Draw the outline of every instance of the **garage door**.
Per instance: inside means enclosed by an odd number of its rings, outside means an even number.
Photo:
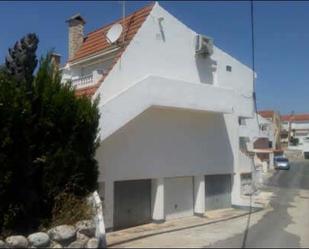
[[[125,181],[115,182],[114,191],[114,229],[118,229],[130,227],[147,223],[151,222],[151,180],[136,180],[132,181]]]
[[[231,176],[229,175],[208,175],[210,176],[205,176],[205,209],[208,210],[220,209],[227,208],[231,207]]]
[[[166,178],[164,186],[165,190],[165,213],[166,219],[171,219],[189,216],[193,215],[193,177],[178,177],[176,178]]]

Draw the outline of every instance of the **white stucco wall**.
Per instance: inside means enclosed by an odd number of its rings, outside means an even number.
[[[247,137],[254,142],[257,138],[263,137],[267,137],[271,141],[273,141],[274,137],[274,132],[272,129],[272,123],[268,120],[255,113],[254,113],[253,117],[245,119],[245,125],[241,125],[239,126],[240,132],[240,136]],[[262,126],[264,125],[266,129],[264,130],[261,129],[261,125]]]
[[[225,114],[174,109],[150,108],[103,141],[97,151],[97,159],[99,163],[99,172],[100,170],[99,182],[105,182],[106,190],[105,222],[107,227],[112,227],[113,221],[113,182],[118,180],[149,179],[162,179],[170,177],[197,176],[202,176],[208,174],[232,174],[235,179],[233,187],[232,198],[234,205],[239,201],[240,187],[239,175],[237,167],[238,163],[238,144],[237,117],[233,114]],[[156,210],[160,213],[160,201]]]
[[[242,173],[251,173],[254,169],[253,161],[249,156],[244,153],[240,151],[239,152],[239,172]]]
[[[291,127],[293,129],[309,129],[309,121],[300,121],[296,122],[292,122]]]
[[[228,132],[223,114],[219,114],[200,112],[192,112],[180,110],[149,109],[101,143],[101,145],[97,152],[97,157],[100,167],[100,181],[111,180],[123,180],[166,177],[185,176],[190,176],[202,174],[225,174],[234,172],[234,152],[231,144],[229,136],[233,136],[232,132]]]
[[[296,121],[298,122],[293,121],[291,124],[291,129],[309,129],[309,121]],[[289,128],[289,123],[287,122],[282,122],[282,128],[288,130]]]
[[[106,102],[100,101],[99,108],[102,114],[100,121],[100,126],[101,130],[100,134],[101,140],[105,140],[109,136],[140,114],[151,107],[156,106],[171,108],[178,108],[197,111],[205,111],[223,113],[230,113],[236,116],[234,108],[238,108],[239,114],[243,108],[251,103],[247,98],[240,101],[238,96],[234,91],[219,87],[213,87],[208,85],[194,84],[187,82],[159,77],[149,76],[123,92],[116,97]]]
[[[195,38],[197,34],[182,23],[157,4],[156,4],[148,17],[131,42],[122,56],[120,61],[116,64],[105,80],[97,92],[101,96],[102,102],[106,102],[138,82],[142,79],[150,75],[171,79],[199,84],[209,84],[234,90],[239,96],[239,101],[242,98],[251,99],[253,89],[252,80],[252,71],[232,57],[215,46],[214,53],[209,59],[195,57]],[[238,108],[245,108],[241,111],[251,117],[253,109],[253,101],[246,105],[239,105],[234,108],[236,113]],[[161,33],[158,18],[163,17],[162,28],[164,35],[164,39]],[[232,66],[232,72],[226,72],[226,65]]]
[[[247,149],[251,152],[254,148],[253,143],[259,138],[268,138],[270,142],[271,140],[273,143],[273,147],[274,145],[274,133],[272,123],[268,120],[255,113],[254,112],[254,117],[245,119],[245,124],[239,126],[239,133],[240,137],[245,137],[249,139],[249,141],[247,144]],[[242,173],[248,173],[253,172],[255,171],[255,167],[254,162],[249,155],[248,155],[241,151],[239,151],[239,171]],[[265,126],[265,130],[261,130],[261,126]],[[271,152],[271,156],[273,155]],[[272,165],[272,160],[271,163]]]

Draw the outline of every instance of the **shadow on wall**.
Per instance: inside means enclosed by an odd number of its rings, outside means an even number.
[[[202,83],[210,84],[214,84],[215,78],[215,73],[217,69],[217,61],[214,60],[210,57],[209,56],[205,57],[201,55],[195,57],[195,60],[198,72],[199,78]]]
[[[234,172],[233,164],[234,160],[233,152],[224,115],[219,113],[201,112],[179,109],[151,108],[138,116],[103,142],[97,151],[97,158],[99,162],[101,172],[104,172],[101,179],[106,177],[114,180],[123,179],[134,179],[155,178],[161,176],[167,177],[184,176],[188,176],[202,173],[205,174],[228,174]]]

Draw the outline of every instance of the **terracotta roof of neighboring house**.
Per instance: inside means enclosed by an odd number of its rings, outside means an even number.
[[[262,110],[264,111],[259,111],[258,114],[265,118],[269,118],[273,117],[274,113],[274,111],[272,110]]]
[[[292,115],[282,115],[281,117],[282,121],[309,121],[309,114],[296,114]]]
[[[76,96],[86,96],[91,97],[96,91],[98,87],[98,84],[96,84],[96,85],[83,88],[76,90],[75,91]]]
[[[254,149],[249,152],[262,153],[267,153],[265,154],[272,153],[282,153],[283,151],[282,149],[267,148],[263,149]]]
[[[70,62],[73,62],[95,55],[112,47],[112,45],[107,42],[106,38],[106,34],[109,29],[113,24],[118,23],[122,24],[124,28],[123,32],[119,39],[121,42],[124,38],[124,46],[121,47],[117,53],[111,66],[110,67],[96,85],[76,90],[76,95],[83,95],[92,96],[106,77],[121,56],[132,39],[144,22],[147,17],[150,13],[155,3],[151,3],[143,8],[125,17],[124,21],[121,19],[114,22],[101,28],[89,33],[84,39],[84,41],[81,47],[77,52],[74,57]]]

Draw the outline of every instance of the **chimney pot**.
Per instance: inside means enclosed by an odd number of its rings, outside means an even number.
[[[51,62],[58,70],[60,67],[61,59],[61,55],[56,53],[52,53],[51,56]]]

